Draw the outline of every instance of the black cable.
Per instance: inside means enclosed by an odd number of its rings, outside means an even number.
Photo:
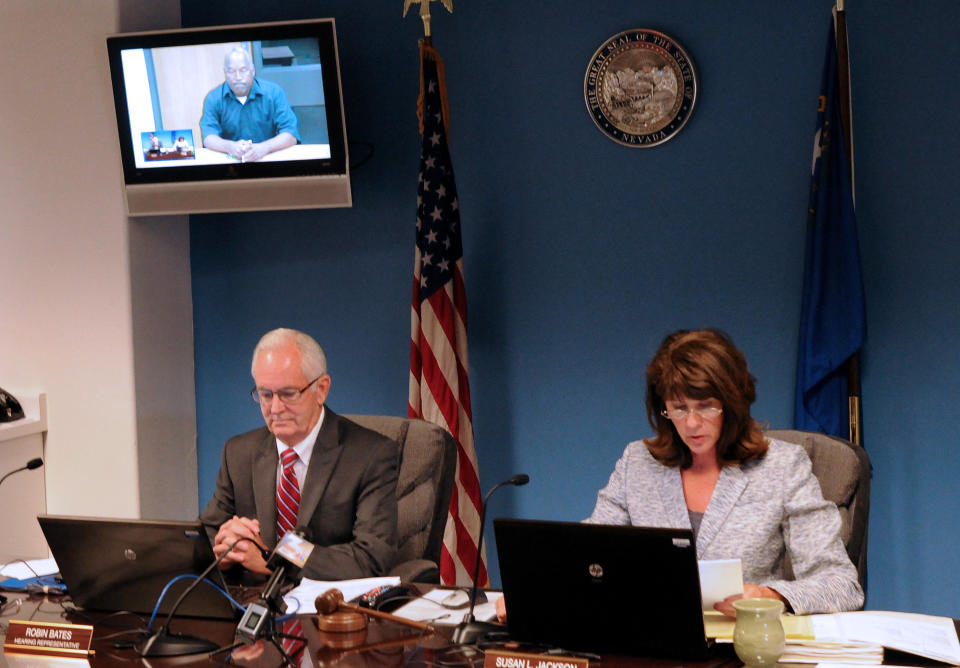
[[[107,624],[112,618],[116,618],[128,616],[132,617],[138,622],[141,629],[131,629],[139,632],[147,630],[147,620],[140,615],[136,613],[128,611],[118,611],[112,612],[101,617],[95,617],[80,609],[74,606],[69,608],[66,605],[67,601],[61,601],[60,604],[63,613],[75,615],[85,620],[95,627]]]
[[[477,648],[469,646],[451,644],[447,647],[436,651],[437,657],[432,663],[437,666],[443,667],[470,666],[482,666],[484,661],[485,653]]]
[[[368,153],[356,162],[350,165],[350,169],[354,170],[358,169],[368,162],[373,156],[375,151],[375,147],[371,142],[359,141],[351,141],[348,143],[352,146],[356,145],[365,146],[368,148]]]
[[[401,602],[408,603],[415,600],[424,600],[430,603],[432,603],[446,610],[446,608],[442,604],[423,595],[409,594],[400,594],[385,600],[378,605],[375,609],[379,610],[389,604],[393,604],[397,602]],[[398,609],[403,606],[397,606]]]

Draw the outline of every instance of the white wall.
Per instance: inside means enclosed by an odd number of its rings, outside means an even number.
[[[140,502],[140,516],[145,518],[194,519],[198,513],[197,439],[191,280],[189,257],[189,228],[187,216],[135,217],[129,224],[134,363]]]
[[[3,0],[0,4],[0,87],[4,100],[0,144],[0,385],[13,393],[47,392],[49,426],[45,448],[47,512],[78,515],[191,517],[196,515],[195,422],[188,233],[186,216],[153,221],[127,220],[121,188],[122,177],[104,37],[114,32],[180,25],[177,0]],[[174,426],[168,433],[160,428],[164,420]]]

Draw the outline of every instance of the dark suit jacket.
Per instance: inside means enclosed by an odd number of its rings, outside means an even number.
[[[397,513],[396,494],[399,446],[385,437],[337,415],[326,406],[325,417],[311,456],[306,476],[301,485],[301,502],[296,526],[308,528],[308,539],[316,545],[303,570],[303,577],[322,580],[345,579],[384,575],[395,562],[397,551]],[[215,494],[200,516],[212,540],[221,524],[235,515],[258,519],[265,544],[272,549],[276,543],[276,496],[278,456],[275,437],[265,427],[230,438],[225,444]]]

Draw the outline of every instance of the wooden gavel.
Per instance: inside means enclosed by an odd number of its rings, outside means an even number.
[[[424,631],[435,632],[435,627],[429,624],[407,619],[396,615],[351,603],[345,601],[343,594],[339,589],[334,588],[326,591],[315,599],[315,606],[318,614],[326,615],[338,612],[350,612],[359,613],[366,616],[387,620]]]

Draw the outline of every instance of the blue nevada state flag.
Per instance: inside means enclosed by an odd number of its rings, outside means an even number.
[[[840,90],[838,76],[839,68],[848,69],[848,62],[837,62],[837,34],[831,24],[824,68],[814,147],[810,200],[808,217],[795,409],[795,428],[804,430],[817,431],[845,438],[849,438],[847,360],[863,346],[866,338],[865,303],[856,226],[852,177],[842,125],[840,106],[841,96],[849,97],[849,89]]]

